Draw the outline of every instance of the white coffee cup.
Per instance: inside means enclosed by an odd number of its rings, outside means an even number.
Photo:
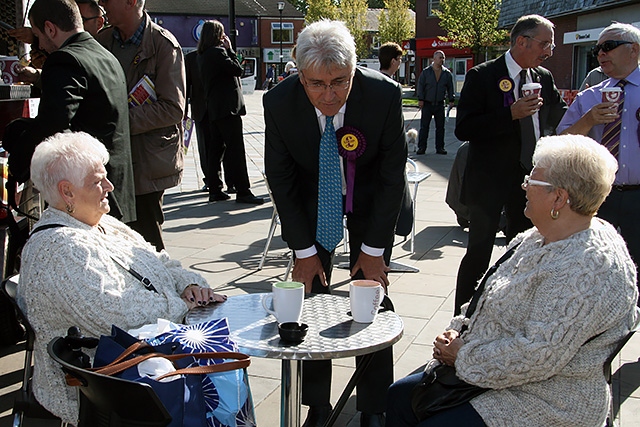
[[[622,88],[618,87],[606,87],[601,89],[602,101],[603,102],[618,102],[620,99],[622,92]]]
[[[353,320],[358,323],[369,323],[373,322],[377,314],[381,302],[384,297],[384,292],[382,286],[378,282],[371,280],[355,280],[350,283],[350,292],[349,290],[351,312]]]
[[[293,322],[299,322],[302,312],[304,296],[304,284],[299,282],[277,282],[272,285],[272,290],[273,310],[269,309],[266,302],[268,296],[262,299],[262,304],[265,310],[276,317],[278,323]]]
[[[522,89],[523,97],[526,97],[531,95],[535,93],[535,94],[539,94],[541,90],[542,87],[540,83],[536,83],[535,82],[531,83],[527,83],[522,86]]]

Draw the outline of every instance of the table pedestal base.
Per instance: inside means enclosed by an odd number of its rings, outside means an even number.
[[[281,427],[299,427],[301,423],[300,417],[301,399],[302,362],[299,360],[290,360],[282,359],[281,382]]]

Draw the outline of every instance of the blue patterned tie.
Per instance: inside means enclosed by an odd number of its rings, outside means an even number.
[[[343,212],[341,171],[340,170],[340,158],[338,152],[336,133],[333,123],[333,116],[326,116],[326,125],[320,142],[319,163],[318,206],[318,216],[316,238],[317,242],[328,251],[333,251],[342,238],[342,220]]]

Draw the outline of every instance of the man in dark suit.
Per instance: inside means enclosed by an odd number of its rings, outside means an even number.
[[[209,202],[229,200],[228,194],[222,191],[222,182],[220,177],[221,163],[224,156],[226,181],[235,185],[237,203],[262,204],[264,200],[251,194],[248,176],[241,118],[246,112],[240,79],[243,69],[234,51],[229,38],[225,33],[223,25],[218,20],[204,22],[198,47],[197,61],[206,101],[206,107],[212,138],[207,150]]]
[[[197,63],[197,51],[192,51],[185,56],[186,92],[186,98],[191,107],[191,117],[194,121],[197,137],[201,169],[203,173],[204,189],[208,191],[208,167],[206,153],[206,146],[210,143],[211,137],[211,133],[208,124],[208,120],[206,108],[206,101],[199,70]]]
[[[520,187],[525,174],[529,174],[532,168],[531,159],[536,142],[540,137],[553,134],[566,109],[566,105],[560,96],[550,72],[539,65],[553,54],[554,44],[554,25],[548,20],[536,14],[520,17],[512,29],[510,50],[503,56],[472,68],[467,74],[459,101],[455,133],[458,139],[469,142],[468,159],[463,181],[462,200],[469,208],[470,218],[469,239],[466,254],[461,263],[458,274],[455,303],[455,313],[459,314],[461,306],[471,298],[478,280],[488,267],[503,206],[507,217],[506,236],[508,242],[518,233],[533,226],[523,213],[526,202],[525,194]],[[521,96],[518,90],[522,83],[540,83],[542,87],[539,95],[534,93],[528,96]]]
[[[346,215],[349,234],[351,277],[377,280],[386,288],[389,282],[386,275],[394,237],[394,231],[406,185],[405,170],[407,151],[403,122],[400,86],[378,72],[356,67],[355,42],[343,23],[335,21],[320,21],[307,26],[299,36],[296,51],[299,73],[284,80],[263,96],[266,130],[265,163],[266,173],[281,220],[283,238],[296,255],[292,278],[304,283],[306,292],[328,293],[335,247],[341,238],[343,211]],[[390,348],[377,352],[357,389],[357,409],[361,411],[361,426],[383,425],[385,419],[381,413],[385,400],[386,390],[393,378],[392,352]],[[303,363],[302,401],[311,407],[304,426],[322,425],[331,408],[329,402],[331,375],[331,361]],[[332,208],[338,203],[337,217],[328,222],[324,207]],[[353,159],[355,170],[353,174],[348,173],[350,166],[341,156]],[[336,170],[337,174],[328,178],[324,175],[327,170]],[[337,139],[332,141],[331,128],[336,129]],[[323,186],[330,180],[331,191]],[[330,240],[325,235],[338,232]],[[326,201],[337,198],[333,206]]]
[[[38,37],[41,47],[49,53],[41,73],[42,92],[37,117],[16,123],[9,126],[20,126],[24,128],[15,147],[11,145],[8,149],[15,161],[21,159],[28,165],[36,145],[45,138],[66,130],[87,132],[105,144],[111,157],[106,167],[109,178],[114,185],[113,195],[110,194],[110,214],[125,222],[135,221],[136,217],[128,113],[126,83],[124,73],[116,58],[99,44],[91,35],[83,30],[83,22],[77,4],[72,0],[36,0],[30,9],[29,16],[34,34]],[[12,135],[13,129],[6,132]]]

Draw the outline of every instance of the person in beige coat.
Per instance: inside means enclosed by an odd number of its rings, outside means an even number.
[[[139,233],[159,251],[164,248],[161,225],[164,220],[162,209],[162,201],[164,190],[178,185],[182,177],[183,165],[183,132],[181,124],[185,109],[185,81],[184,60],[180,45],[171,33],[153,22],[144,10],[144,0],[116,1],[100,1],[100,5],[104,8],[111,27],[97,35],[97,40],[117,58],[124,69],[129,93],[137,86],[139,81],[145,76],[153,83],[156,100],[133,106],[130,99],[129,117],[136,195],[136,212],[137,220],[127,224]]]

